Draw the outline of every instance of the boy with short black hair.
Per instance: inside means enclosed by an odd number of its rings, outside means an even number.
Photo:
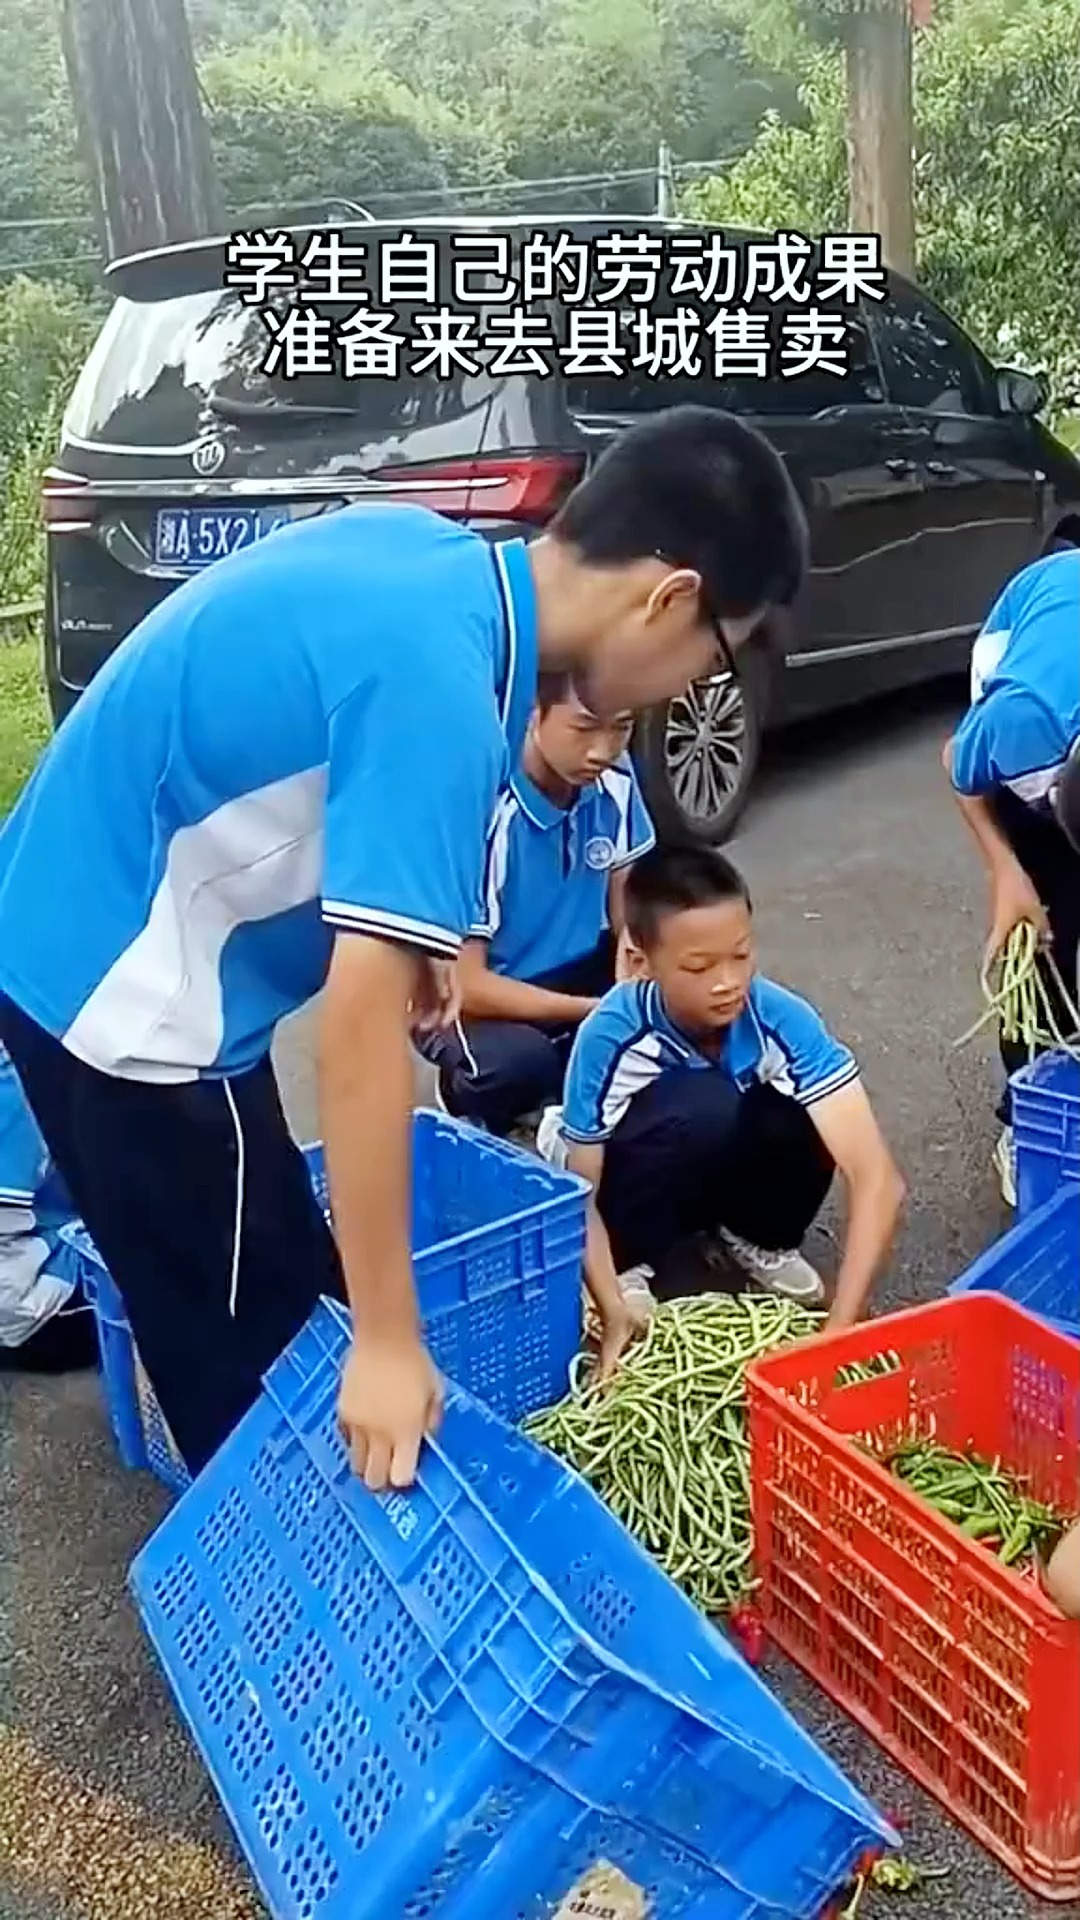
[[[459,959],[463,1014],[452,1030],[432,1036],[422,1050],[439,1068],[439,1096],[446,1110],[500,1135],[559,1096],[575,1032],[614,982],[616,943],[622,924],[622,893],[628,869],[656,840],[628,751],[634,718],[628,712],[599,720],[561,682],[544,687],[528,732],[520,766],[498,802],[489,841],[483,892],[475,925]]]
[[[839,1168],[849,1197],[846,1237],[830,1319],[835,1327],[855,1322],[891,1243],[903,1198],[903,1184],[862,1086],[856,1061],[805,1000],[757,972],[749,894],[735,867],[716,851],[654,850],[631,871],[626,887],[626,916],[637,978],[615,987],[578,1031],[560,1110],[545,1116],[540,1148],[590,1181],[595,1197],[588,1256],[589,1282],[605,1321],[606,1357],[609,1365],[632,1331],[618,1275],[643,1267],[654,1271],[658,1293],[666,1292],[662,1263],[678,1244],[696,1233],[718,1233],[734,1262],[758,1286],[810,1302],[822,1299],[823,1283],[799,1250]]]

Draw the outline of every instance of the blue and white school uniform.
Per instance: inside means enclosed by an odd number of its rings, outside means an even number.
[[[493,973],[583,997],[596,998],[612,984],[615,967],[609,908],[612,876],[627,869],[655,844],[655,833],[628,754],[561,808],[518,769],[498,802],[489,837],[483,887],[471,934],[486,943],[488,968]],[[425,1049],[440,1068],[443,1096],[455,1111],[497,1133],[558,1096],[573,1034],[571,1026],[538,1026],[517,1022],[467,1020]]]
[[[157,606],[107,661],[52,741],[0,835],[0,1028],[61,1163],[76,1167],[85,1220],[124,1297],[145,1366],[188,1467],[199,1468],[254,1398],[263,1372],[325,1291],[341,1291],[340,1264],[286,1128],[268,1055],[278,1024],[322,989],[336,938],[355,933],[399,943],[438,958],[452,958],[471,928],[482,883],[487,832],[499,791],[520,753],[536,689],[536,604],[525,543],[495,544],[422,508],[367,504],[294,525],[193,577]]]

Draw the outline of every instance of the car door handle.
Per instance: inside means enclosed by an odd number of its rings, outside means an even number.
[[[883,464],[886,471],[892,476],[897,478],[908,477],[916,472],[916,463],[912,460],[900,457],[886,458]]]
[[[928,460],[926,464],[926,469],[929,474],[935,477],[954,477],[959,472],[956,466],[936,460]]]

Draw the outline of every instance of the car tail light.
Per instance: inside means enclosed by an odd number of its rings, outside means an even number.
[[[46,530],[50,533],[88,531],[94,525],[97,515],[97,504],[88,494],[82,483],[46,474],[42,489],[41,504],[42,517]]]
[[[543,453],[517,456],[481,456],[458,461],[380,469],[379,480],[392,484],[396,498],[407,498],[446,515],[468,514],[513,521],[542,522],[551,516],[581,475],[583,461],[576,456]]]

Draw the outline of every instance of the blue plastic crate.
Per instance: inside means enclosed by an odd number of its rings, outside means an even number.
[[[1023,1215],[1036,1209],[1052,1198],[1061,1182],[1080,1183],[1080,1062],[1061,1051],[1042,1054],[1011,1077],[1012,1116],[1017,1156],[1018,1212]]]
[[[511,1146],[439,1113],[420,1110],[415,1114],[412,1239],[417,1287],[430,1349],[439,1368],[513,1421],[561,1397],[581,1338],[581,1278],[586,1228],[586,1184]],[[84,1227],[63,1230],[80,1254],[84,1291],[94,1306],[111,1421],[124,1465],[152,1471],[175,1492],[190,1481],[136,1353],[121,1297]],[[316,1196],[328,1214],[328,1196],[321,1144],[304,1148]]]
[[[456,1388],[437,1439],[424,1448],[416,1489],[375,1499],[351,1473],[334,1412],[347,1334],[344,1314],[325,1304],[271,1371],[262,1398],[137,1559],[131,1581],[146,1626],[275,1920],[465,1920],[536,1920],[552,1914],[586,1868],[604,1858],[647,1891],[651,1920],[816,1920],[867,1846],[892,1842],[887,1826],[579,1478]]]
[[[952,1295],[977,1290],[993,1290],[1044,1319],[1073,1339],[1080,1338],[1080,1185],[1062,1185],[1050,1201],[1022,1219],[979,1258],[948,1290]]]

